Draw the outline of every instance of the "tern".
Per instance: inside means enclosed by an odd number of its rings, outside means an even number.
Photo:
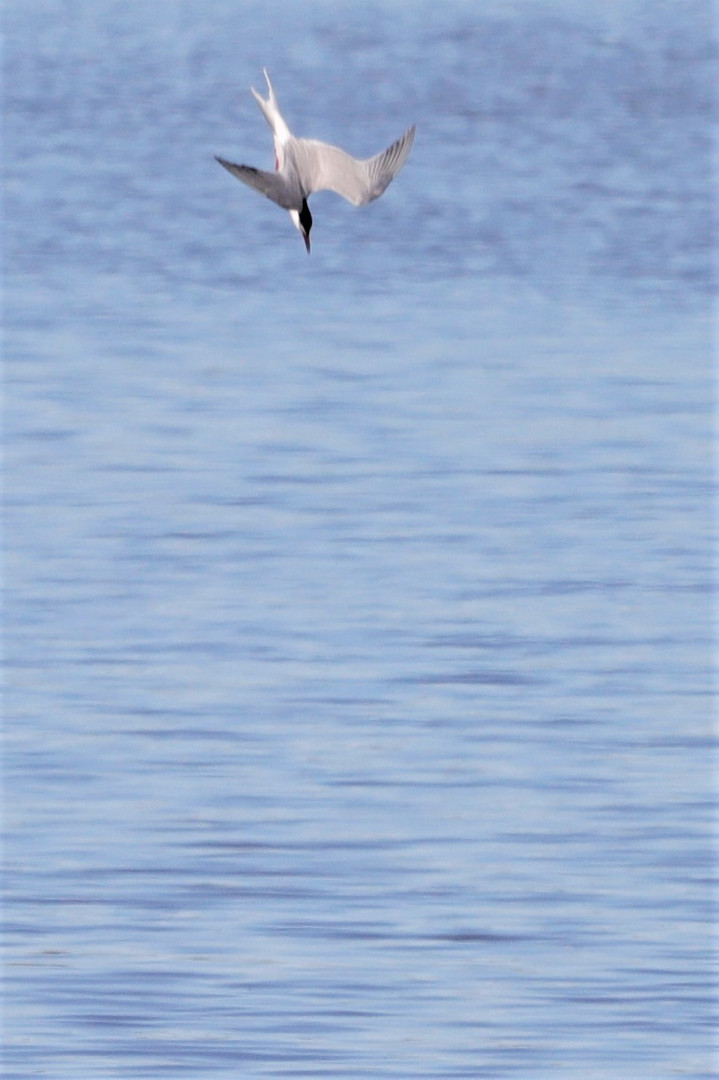
[[[413,143],[415,131],[415,124],[387,149],[368,159],[356,159],[338,147],[317,140],[294,137],[281,114],[267,70],[263,70],[269,93],[266,100],[251,86],[251,91],[273,133],[275,154],[275,173],[244,165],[234,164],[216,155],[216,160],[235,177],[287,210],[293,223],[302,235],[308,254],[310,250],[310,232],[313,220],[306,200],[312,193],[322,190],[334,191],[356,206],[364,205],[379,197],[404,165]]]

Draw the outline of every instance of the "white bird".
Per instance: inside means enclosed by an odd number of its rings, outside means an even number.
[[[252,93],[273,133],[276,172],[263,171],[250,166],[234,164],[216,155],[216,160],[234,176],[289,211],[292,222],[300,232],[309,254],[312,218],[307,202],[309,195],[320,190],[332,190],[356,206],[367,204],[381,195],[405,163],[413,142],[415,131],[414,124],[386,150],[369,159],[359,160],[337,147],[323,142],[293,136],[281,114],[267,71],[263,69],[268,89],[267,101],[252,87]]]

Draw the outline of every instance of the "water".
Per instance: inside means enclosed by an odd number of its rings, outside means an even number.
[[[23,3],[6,4],[6,607],[4,1076],[78,1077],[639,1078],[713,1076],[712,840],[715,746],[712,686],[712,194],[710,156],[715,49],[708,6],[614,3],[596,15],[585,5],[241,4]],[[417,141],[406,169],[379,202],[359,212],[327,194],[315,196],[312,257],[283,213],[227,177],[211,155],[271,165],[269,135],[248,89],[267,65],[291,126],[369,155],[418,121]]]

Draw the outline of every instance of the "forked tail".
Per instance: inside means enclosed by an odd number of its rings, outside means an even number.
[[[267,70],[263,68],[263,72],[267,83],[268,91],[268,100],[263,99],[259,93],[251,86],[251,91],[261,110],[277,141],[283,143],[293,136],[279,110],[278,104],[275,95]]]

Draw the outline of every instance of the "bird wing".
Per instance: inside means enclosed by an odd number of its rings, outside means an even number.
[[[239,180],[253,188],[285,209],[295,208],[296,203],[286,182],[280,173],[261,170],[250,166],[235,164],[215,155],[217,161],[234,176]]]
[[[298,175],[307,194],[321,190],[332,190],[356,206],[365,205],[380,196],[405,163],[413,142],[415,130],[414,124],[405,134],[388,148],[370,159],[361,160],[353,157],[338,147],[318,141],[305,139],[293,140],[293,154]]]

